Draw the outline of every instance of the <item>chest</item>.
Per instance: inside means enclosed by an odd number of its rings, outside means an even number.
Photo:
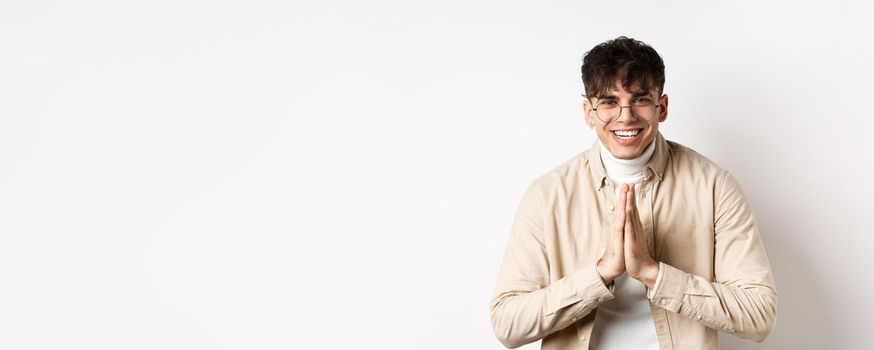
[[[656,259],[689,272],[712,278],[713,272],[714,237],[712,188],[708,188],[707,184],[683,183],[671,181],[656,181],[648,176],[635,186],[637,208],[650,254]],[[544,242],[555,273],[560,275],[578,268],[586,262],[598,260],[604,253],[614,217],[621,211],[616,188],[609,180],[602,186],[567,188],[550,199],[548,214],[552,216],[546,219]]]

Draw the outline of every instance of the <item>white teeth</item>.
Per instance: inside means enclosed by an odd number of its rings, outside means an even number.
[[[632,137],[637,135],[639,131],[640,130],[614,130],[614,134],[621,137]]]

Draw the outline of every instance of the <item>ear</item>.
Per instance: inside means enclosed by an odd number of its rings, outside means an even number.
[[[587,127],[594,124],[593,113],[594,113],[593,108],[591,104],[588,99],[584,99],[582,105],[583,108],[586,125]]]
[[[663,122],[667,119],[668,111],[668,106],[669,100],[668,95],[664,95],[661,99],[661,103],[660,104],[661,108],[659,110],[659,122]]]

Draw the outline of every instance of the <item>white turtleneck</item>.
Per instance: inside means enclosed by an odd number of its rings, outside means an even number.
[[[651,313],[645,285],[641,282],[624,273],[614,280],[614,299],[603,303],[597,307],[590,345],[590,349],[649,349],[658,350],[659,346]],[[600,146],[600,154],[607,176],[612,182],[617,196],[621,195],[621,185],[626,183],[635,184],[635,200],[638,204],[639,187],[644,177],[645,169],[655,150],[654,140],[639,157],[627,160],[614,157],[601,142]]]

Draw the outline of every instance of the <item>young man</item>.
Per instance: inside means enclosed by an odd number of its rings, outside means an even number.
[[[587,97],[583,103],[586,125],[596,131],[599,140],[590,148],[532,182],[523,197],[514,220],[491,305],[491,320],[496,335],[505,346],[513,348],[542,339],[541,349],[718,349],[717,330],[761,343],[770,333],[776,321],[777,293],[766,253],[750,207],[737,181],[725,170],[689,148],[667,140],[658,132],[658,125],[667,119],[668,96],[663,94],[665,64],[653,48],[637,40],[621,37],[599,44],[586,53],[581,71]]]

